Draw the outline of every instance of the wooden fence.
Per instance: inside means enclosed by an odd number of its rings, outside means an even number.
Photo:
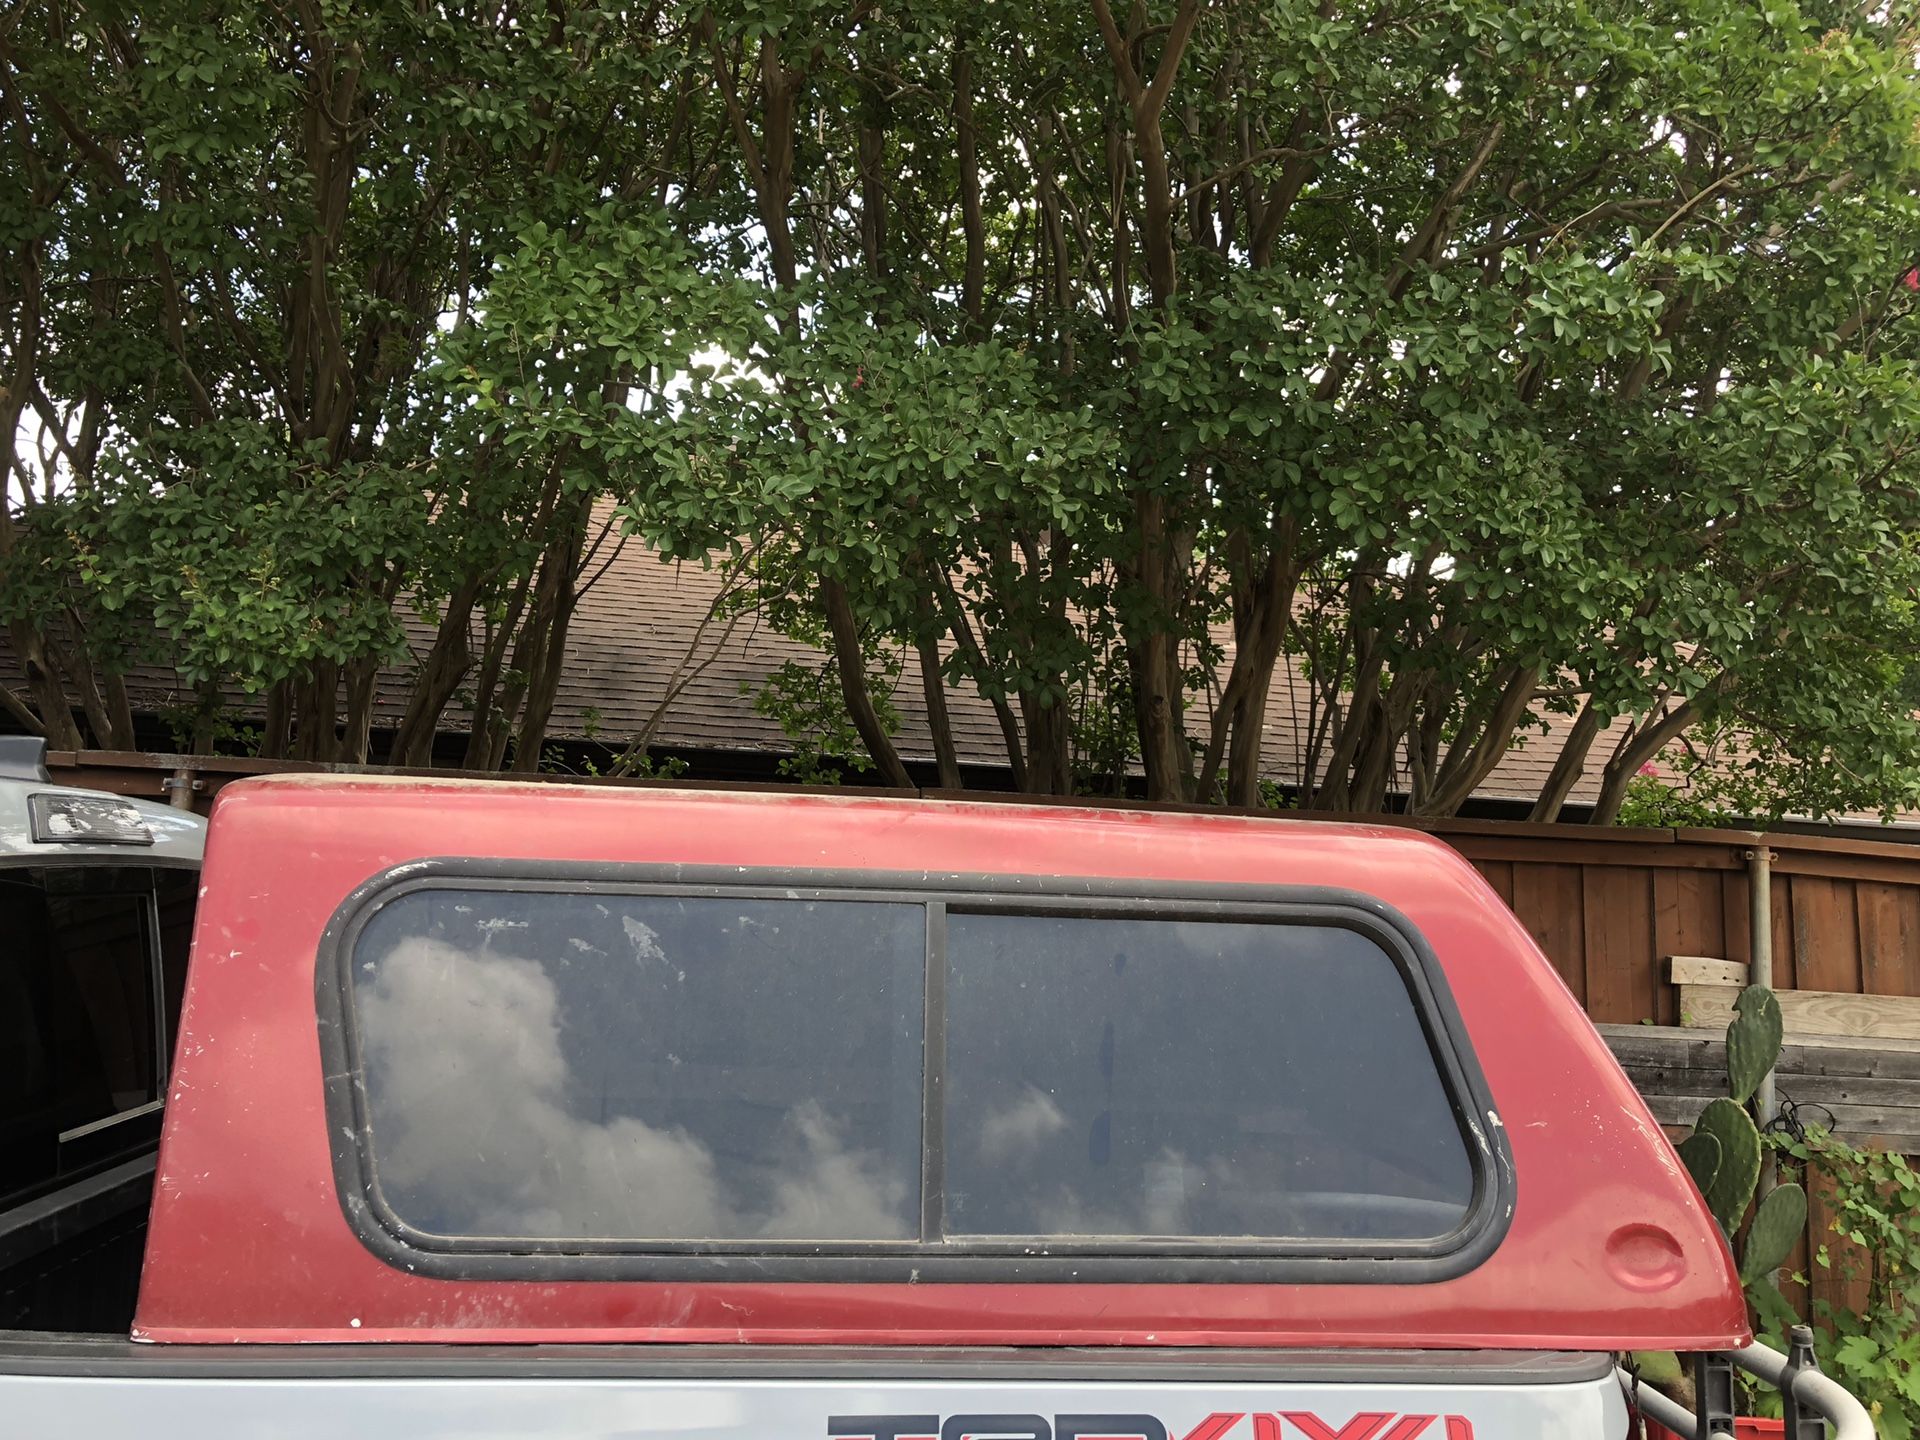
[[[1920,1151],[1920,1043],[1844,1034],[1875,1027],[1874,1006],[1837,997],[1920,997],[1920,849],[1905,843],[1844,837],[1697,831],[1580,833],[1567,827],[1514,826],[1446,834],[1508,902],[1596,1021],[1659,1119],[1677,1127],[1724,1086],[1724,1016],[1685,1013],[1682,988],[1670,982],[1673,956],[1711,957],[1744,965],[1751,959],[1749,870],[1753,853],[1764,845],[1769,857],[1773,980],[1789,1007],[1789,1041],[1777,1078],[1782,1097],[1855,1142]],[[1816,1175],[1811,1187],[1809,1228],[1788,1264],[1789,1273],[1811,1274],[1811,1286],[1788,1283],[1782,1287],[1803,1315],[1816,1300],[1859,1311],[1867,1303],[1866,1256],[1833,1235],[1828,1196]],[[1795,1034],[1791,1027],[1825,1007],[1827,1035]],[[1814,1247],[1828,1248],[1840,1269],[1808,1268]]]
[[[1748,857],[1763,843],[1771,853],[1774,980],[1779,988],[1873,996],[1920,996],[1920,845],[1836,835],[1808,836],[1713,830],[1634,830],[1473,820],[1422,822],[1369,816],[1369,822],[1419,826],[1460,849],[1515,911],[1597,1023],[1677,1025],[1682,1019],[1666,963],[1674,955],[1750,960]],[[248,775],[341,768],[288,762],[108,752],[55,752],[48,759],[57,781],[156,799],[185,794],[204,814],[220,786]],[[525,779],[574,780],[571,776],[521,776]],[[421,775],[472,773],[413,771]]]
[[[1417,824],[1462,851],[1515,911],[1597,1023],[1677,1025],[1682,1019],[1666,963],[1674,955],[1750,960],[1748,857],[1763,843],[1771,853],[1774,980],[1778,988],[1874,996],[1920,996],[1920,845],[1835,835],[1808,836],[1713,830],[1634,830],[1473,820],[1414,822],[1388,816],[1384,824]],[[56,752],[48,758],[57,781],[156,799],[184,795],[204,814],[220,786],[247,775],[340,768],[297,763],[113,752]],[[572,776],[533,776],[520,779],[573,780]]]
[[[1920,997],[1920,845],[1852,838],[1715,831],[1593,831],[1583,826],[1434,827],[1469,858],[1517,913],[1597,1022],[1676,1024],[1680,1019],[1676,994],[1667,981],[1666,960],[1673,955],[1708,956],[1746,963],[1749,959],[1749,855],[1763,843],[1771,853],[1774,982],[1781,989]]]

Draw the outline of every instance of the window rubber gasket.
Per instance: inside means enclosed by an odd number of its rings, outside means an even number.
[[[315,986],[332,1166],[342,1212],[359,1239],[382,1261],[411,1273],[454,1280],[577,1280],[748,1283],[1243,1283],[1414,1284],[1449,1280],[1477,1268],[1498,1248],[1514,1217],[1516,1178],[1510,1147],[1438,960],[1415,927],[1392,906],[1358,891],[1330,887],[1230,885],[1057,877],[535,861],[443,857],[398,864],[358,886],[332,915],[320,941]],[[946,911],[1228,921],[1336,927],[1355,931],[1383,949],[1403,978],[1468,1155],[1474,1184],[1463,1223],[1447,1236],[1414,1241],[1211,1238],[957,1237],[949,1240],[845,1241],[530,1239],[438,1235],[408,1224],[382,1195],[355,1029],[350,968],[360,934],[378,912],[408,894],[445,890],[890,902],[921,905],[927,910],[925,970],[929,1055],[938,1067]],[[939,1213],[940,1136],[939,1070],[923,1071],[923,1217]]]

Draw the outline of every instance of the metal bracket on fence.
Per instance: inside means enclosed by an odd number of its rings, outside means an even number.
[[[1695,1440],[1713,1440],[1717,1435],[1734,1433],[1737,1408],[1735,1388],[1735,1368],[1732,1361],[1719,1354],[1703,1353],[1694,1358],[1695,1393],[1698,1410],[1694,1432]]]
[[[189,810],[193,808],[193,795],[205,789],[204,782],[195,776],[188,767],[179,767],[169,776],[161,778],[161,790],[167,795],[168,803],[175,808]]]

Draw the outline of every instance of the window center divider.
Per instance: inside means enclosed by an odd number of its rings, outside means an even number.
[[[946,1234],[945,1215],[946,1152],[944,1086],[946,1067],[947,904],[937,898],[926,905],[926,960],[924,980],[925,1005],[923,1031],[924,1059],[922,1086],[921,1229],[922,1239],[933,1244],[944,1240]]]

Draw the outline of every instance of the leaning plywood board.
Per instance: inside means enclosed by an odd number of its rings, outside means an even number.
[[[1748,967],[1741,963],[1717,958],[1683,955],[1668,956],[1669,981],[1676,985],[1700,984],[1745,986],[1748,978]]]
[[[1787,1036],[1844,1036],[1881,1039],[1920,1040],[1920,997],[1870,996],[1850,993],[1782,990],[1777,992]],[[1732,1020],[1734,1004],[1742,990],[1737,985],[1680,985],[1680,1015],[1684,1026],[1721,1029]]]

